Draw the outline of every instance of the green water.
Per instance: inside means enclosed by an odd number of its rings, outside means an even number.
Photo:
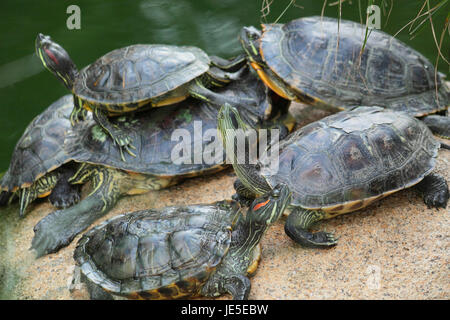
[[[52,102],[67,92],[54,76],[44,69],[34,54],[34,41],[38,32],[50,35],[65,47],[79,68],[91,63],[104,54],[114,49],[136,43],[161,43],[199,46],[209,53],[226,57],[237,54],[240,50],[237,35],[241,27],[247,25],[258,25],[261,21],[261,12],[262,0],[139,0],[134,1],[116,0],[85,0],[81,1],[51,0],[1,0],[0,13],[0,172],[7,169],[13,148],[29,122]],[[415,16],[424,0],[393,0],[394,4],[388,20],[382,13],[382,29],[392,35]],[[407,32],[399,33],[398,38],[412,46],[434,62],[438,53],[428,24],[415,39],[411,40]],[[323,0],[297,0],[295,5],[291,5],[279,21],[284,22],[303,16],[320,15],[322,8]],[[67,15],[66,8],[72,4],[77,4],[81,10],[81,30],[68,30],[66,26]],[[271,5],[271,9],[266,18],[268,22],[274,22],[292,0],[274,0]],[[342,7],[342,18],[360,21],[360,14],[358,8],[358,0],[353,0],[351,5],[346,1]],[[449,2],[433,16],[439,37],[446,17],[449,11]],[[338,6],[327,7],[324,15],[338,17]],[[447,33],[442,50],[443,54],[449,59],[449,37]],[[441,63],[438,69],[448,75],[449,71],[447,64]],[[360,0],[361,8],[365,11],[367,0]],[[432,6],[441,1],[430,0]]]

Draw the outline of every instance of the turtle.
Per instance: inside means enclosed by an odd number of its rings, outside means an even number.
[[[110,138],[92,118],[90,113],[85,120],[75,127],[70,125],[70,116],[73,105],[73,96],[66,95],[55,102],[30,124],[16,146],[12,156],[10,166],[0,182],[3,199],[19,196],[20,202],[20,216],[24,215],[28,204],[38,197],[49,197],[52,204],[65,209],[55,211],[42,219],[34,228],[35,235],[32,241],[32,248],[36,250],[38,256],[56,251],[70,243],[75,236],[114,206],[120,196],[136,194],[168,187],[186,178],[216,172],[227,167],[223,153],[217,152],[208,160],[203,157],[208,150],[212,151],[217,144],[215,140],[203,138],[209,132],[216,133],[218,106],[192,98],[165,108],[159,108],[127,117],[123,116],[112,119],[113,123],[132,137],[136,143],[137,156],[130,161],[122,162],[119,149],[115,148]],[[243,117],[256,126],[275,125],[279,121],[292,121],[292,116],[279,114],[280,109],[276,106],[272,108],[272,100],[264,85],[249,71],[245,78],[219,90],[226,96],[243,98],[249,100],[254,99],[260,108],[255,110],[251,108],[242,110]],[[90,181],[92,186],[92,192],[83,200],[79,202],[79,186]],[[274,111],[273,116],[265,114],[263,107]],[[287,111],[288,104],[283,107]],[[293,121],[289,127],[295,126]]]
[[[393,193],[413,186],[422,194],[425,204],[434,208],[446,208],[449,196],[449,187],[444,177],[433,172],[440,145],[426,125],[419,120],[405,113],[374,106],[360,106],[359,108],[334,114],[305,126],[289,135],[278,144],[276,163],[270,163],[261,157],[255,165],[237,163],[235,154],[229,153],[238,179],[235,184],[237,195],[234,199],[246,201],[266,192],[279,183],[285,183],[292,192],[292,198],[289,208],[290,213],[285,224],[285,232],[294,241],[305,246],[324,248],[335,245],[337,241],[333,234],[320,231],[313,234],[308,230],[315,222],[364,208],[372,203]],[[247,127],[235,108],[229,105],[224,105],[219,112],[218,127],[225,142],[232,139],[231,131]]]
[[[203,296],[214,297],[227,293],[232,295],[233,299],[248,299],[251,284],[248,277],[255,273],[260,259],[260,240],[269,226],[278,220],[290,200],[290,190],[284,185],[279,185],[266,195],[255,199],[244,216],[242,207],[235,200],[224,200],[208,204],[184,205],[145,210],[120,215],[104,222],[85,233],[78,242],[74,254],[76,265],[72,285],[72,292],[80,282],[86,283],[91,299],[112,299],[116,296],[132,299],[174,299]]]
[[[445,75],[437,73],[435,78],[434,67],[426,57],[399,40],[380,30],[372,29],[365,43],[366,27],[360,23],[326,17],[314,16],[296,19],[284,24],[262,24],[262,32],[254,27],[243,27],[239,37],[251,65],[258,73],[261,79],[273,90],[285,98],[319,107],[332,112],[346,110],[360,106],[381,106],[393,110],[406,112],[416,117],[427,119],[430,114],[444,113],[444,115],[435,115],[428,120],[434,133],[442,137],[450,138],[450,117],[445,117],[450,101],[450,87],[444,80]]]
[[[227,72],[245,64],[245,59],[242,55],[230,61],[217,57],[210,58],[201,48],[189,46],[179,46],[160,44],[140,44],[132,45],[111,51],[79,71],[66,50],[48,36],[39,33],[36,39],[36,53],[45,67],[57,77],[74,96],[74,108],[70,118],[73,125],[86,117],[86,110],[92,111],[94,119],[113,139],[119,147],[134,156],[132,141],[124,132],[110,122],[108,117],[120,115],[145,108],[158,107],[174,104],[192,96],[211,102],[223,103],[225,97],[211,91],[206,87],[215,86],[221,86],[239,78],[241,70],[233,72]],[[228,102],[236,105],[240,103],[230,98]],[[125,162],[125,156],[121,155]]]

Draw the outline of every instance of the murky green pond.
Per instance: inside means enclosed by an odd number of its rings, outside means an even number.
[[[133,1],[117,0],[84,0],[80,1],[54,0],[0,0],[0,173],[7,169],[13,148],[30,121],[52,102],[68,92],[55,77],[44,69],[34,53],[34,41],[38,32],[50,35],[65,47],[79,68],[91,63],[104,54],[114,49],[137,43],[160,43],[199,46],[210,54],[228,57],[241,52],[237,37],[241,26],[252,25],[258,26],[262,22],[275,22],[281,14],[280,22],[285,22],[298,17],[322,14],[323,0],[268,0],[137,0]],[[374,1],[377,5],[386,4],[382,9],[381,22],[382,30],[394,34],[415,17],[423,4],[423,0]],[[397,37],[425,55],[434,63],[437,56],[437,50],[429,23],[411,40],[407,27]],[[8,249],[8,233],[13,231],[18,219],[11,209],[1,209],[2,221],[0,228],[0,258],[7,259],[2,252],[14,253]],[[342,8],[342,18],[358,21],[365,15],[368,0],[344,1]],[[3,263],[0,267],[0,298],[12,297],[5,294],[13,285],[17,276]],[[71,4],[77,4],[81,10],[81,30],[68,30],[66,23],[69,15],[66,11]],[[450,1],[433,15],[438,42],[446,18],[450,10]],[[338,17],[339,7],[332,4],[338,1],[328,0],[324,12],[326,16]],[[443,40],[442,53],[448,60],[450,55],[449,32]],[[449,75],[449,67],[441,60],[438,70]],[[271,2],[270,11],[265,10],[263,18],[261,9],[266,2]],[[432,7],[442,1],[430,0]]]
[[[34,53],[34,41],[38,32],[50,35],[65,47],[79,68],[91,63],[110,50],[136,43],[161,43],[199,46],[209,53],[226,57],[237,54],[240,49],[237,39],[238,32],[243,25],[258,25],[263,20],[261,10],[264,0],[138,0],[134,1],[114,0],[84,0],[80,1],[54,0],[2,0],[0,6],[0,99],[1,103],[0,128],[0,172],[7,169],[13,148],[30,120],[56,99],[67,92],[54,76],[44,70]],[[415,17],[423,3],[423,0],[395,0],[388,18],[391,1],[384,0],[381,14],[382,30],[393,34]],[[283,22],[303,16],[321,15],[323,0],[275,0],[271,2],[270,11],[265,18],[267,22],[273,22],[288,8],[279,21]],[[397,36],[435,62],[437,51],[428,22],[427,26],[411,41],[407,29]],[[344,1],[342,8],[342,18],[360,21],[360,12],[364,15],[368,0]],[[68,6],[75,3],[81,8],[81,30],[69,30],[65,24],[69,16],[66,12]],[[433,16],[438,39],[450,6],[449,2]],[[325,15],[337,17],[339,7],[329,0],[325,9]],[[447,33],[442,50],[443,54],[449,57],[449,38]],[[448,74],[448,66],[441,62],[440,71]],[[431,0],[431,5],[441,2]],[[382,1],[374,1],[381,6]]]

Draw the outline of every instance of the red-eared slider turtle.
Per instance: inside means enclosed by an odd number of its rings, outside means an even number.
[[[168,207],[157,210],[145,210],[117,216],[88,231],[79,241],[74,253],[74,257],[80,272],[80,279],[86,283],[92,299],[112,299],[111,294],[136,299],[170,299],[203,296],[214,297],[228,292],[235,299],[247,299],[250,291],[250,281],[248,277],[256,271],[260,255],[259,243],[267,228],[280,217],[290,200],[290,193],[286,186],[281,185],[276,187],[269,194],[255,200],[244,216],[237,201],[222,201],[211,204]]]
[[[443,80],[444,75],[438,74],[435,82],[434,66],[421,54],[397,39],[379,30],[371,30],[361,56],[366,32],[365,26],[355,22],[324,17],[317,16],[297,19],[285,24],[272,24],[262,25],[262,32],[253,27],[244,27],[240,35],[241,43],[247,54],[249,62],[258,73],[261,79],[273,90],[283,97],[335,111],[347,109],[358,106],[381,106],[397,111],[404,111],[416,117],[421,117],[447,110],[450,103],[450,90]],[[438,135],[450,137],[450,118],[440,116],[441,120],[429,119],[433,124],[432,129]]]
[[[156,45],[133,45],[111,51],[93,63],[78,71],[75,64],[64,49],[58,44],[52,41],[50,37],[40,34],[36,38],[36,53],[46,68],[50,71],[73,93],[75,106],[70,118],[73,125],[86,116],[86,110],[92,111],[94,119],[113,139],[120,149],[124,148],[130,155],[135,156],[135,151],[130,151],[132,139],[121,130],[110,122],[108,117],[136,111],[143,108],[164,106],[179,102],[190,96],[196,97],[208,101],[221,104],[225,101],[240,106],[239,102],[225,97],[211,91],[206,87],[213,86],[220,86],[238,78],[240,74],[240,70],[233,73],[225,71],[243,63],[245,59],[239,57],[225,65],[223,60],[216,58],[211,61],[210,57],[199,48],[188,46]]]
[[[397,112],[379,107],[360,107],[354,110],[341,112],[310,124],[296,131],[280,142],[279,147],[278,167],[260,158],[260,163],[253,165],[236,163],[234,155],[233,166],[240,182],[236,183],[236,191],[241,198],[251,198],[266,192],[279,183],[284,183],[292,190],[291,212],[286,222],[285,231],[295,241],[304,245],[323,247],[336,244],[336,240],[331,234],[324,232],[311,233],[307,230],[317,221],[363,208],[375,201],[400,190],[414,186],[423,194],[424,202],[430,207],[445,208],[449,197],[448,184],[442,176],[432,173],[440,145],[424,123],[402,112]],[[228,144],[234,129],[246,127],[235,108],[226,105],[219,111],[218,126],[224,139]]]
[[[73,128],[70,123],[70,114],[73,107],[73,97],[65,96],[54,103],[30,124],[14,150],[9,168],[2,179],[0,185],[8,197],[12,193],[20,197],[20,211],[22,216],[28,204],[38,197],[49,196],[53,203],[62,206],[72,205],[79,197],[79,192],[73,185],[83,184],[90,181],[93,191],[84,200],[66,209],[53,212],[38,223],[35,228],[35,235],[32,245],[40,255],[56,251],[67,244],[79,233],[114,206],[120,195],[135,194],[167,187],[176,183],[185,178],[220,170],[225,167],[223,153],[213,153],[219,141],[210,135],[206,138],[208,132],[216,134],[218,107],[195,99],[190,99],[175,105],[153,110],[127,118],[123,117],[112,119],[113,123],[133,138],[136,144],[136,157],[126,162],[122,162],[120,152],[104,132],[92,119],[90,115],[81,123]],[[241,114],[253,125],[271,125],[275,121],[281,120],[281,114],[274,119],[267,115],[264,108],[278,111],[277,107],[271,108],[271,101],[266,92],[266,86],[250,73],[244,79],[235,82],[220,91],[225,95],[256,101],[260,109],[243,109]],[[206,160],[209,151],[213,155]]]

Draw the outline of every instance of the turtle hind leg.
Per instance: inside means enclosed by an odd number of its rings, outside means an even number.
[[[70,167],[62,171],[61,175],[51,193],[49,199],[53,206],[60,208],[66,208],[78,203],[81,197],[81,185],[75,185],[71,184],[67,181],[75,174],[75,169]]]
[[[217,93],[209,89],[199,80],[195,80],[190,86],[189,90],[189,94],[193,97],[213,104],[217,106],[221,106],[228,103],[233,106],[238,108],[242,108],[247,110],[249,107],[257,109],[257,102],[252,99],[251,100],[228,96],[223,94]]]
[[[430,174],[424,178],[421,182],[416,185],[416,189],[422,194],[425,204],[430,208],[432,207],[437,208],[446,208],[449,197],[449,188],[447,183],[444,177],[440,175],[436,174]]]
[[[423,118],[422,119],[422,120],[434,134],[445,139],[450,139],[450,118],[449,116],[437,115],[431,115]]]
[[[84,199],[75,205],[66,209],[55,211],[42,219],[38,223],[34,228],[34,235],[31,248],[35,250],[38,257],[49,253],[53,253],[66,246],[81,232],[90,226],[93,222],[107,213],[116,203],[120,195],[121,173],[116,170],[98,166],[94,166],[83,164],[74,176],[70,180],[71,183],[83,183],[89,180],[92,182],[93,191]]]
[[[229,72],[233,72],[238,70],[243,67],[246,63],[247,62],[245,54],[242,54],[230,60],[215,56],[210,56],[211,64],[223,70],[227,70]]]
[[[130,156],[137,157],[130,149],[136,149],[132,144],[132,140],[128,133],[118,126],[110,122],[105,112],[99,109],[94,107],[93,110],[93,118],[113,140],[115,144],[119,147],[121,154],[122,161],[126,161],[123,152],[124,149]]]
[[[296,208],[291,212],[286,221],[285,226],[285,232],[292,240],[306,247],[323,248],[332,247],[338,243],[333,234],[325,232],[320,232],[312,233],[307,230],[316,222],[323,219],[325,214],[323,211],[318,211],[308,210],[300,208]]]

